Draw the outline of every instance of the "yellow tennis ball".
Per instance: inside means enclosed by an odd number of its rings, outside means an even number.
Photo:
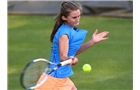
[[[92,68],[91,67],[89,64],[84,64],[83,67],[82,67],[84,72],[90,72]]]

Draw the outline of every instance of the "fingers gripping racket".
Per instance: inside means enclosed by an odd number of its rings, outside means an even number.
[[[31,90],[36,88],[42,85],[47,79],[50,74],[59,68],[59,67],[64,66],[71,63],[72,61],[72,59],[67,60],[62,62],[58,64],[52,62],[48,60],[42,58],[38,58],[38,59],[33,60],[26,65],[22,71],[20,78],[20,83],[23,88],[27,90]],[[47,72],[48,72],[48,76],[45,77],[41,82],[37,84],[38,81],[40,77],[44,71]],[[49,66],[49,65],[53,65],[55,66],[50,72]]]

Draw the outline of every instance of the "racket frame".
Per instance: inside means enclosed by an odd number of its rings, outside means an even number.
[[[20,79],[20,83],[23,88],[27,90],[31,90],[36,88],[42,85],[47,79],[50,74],[56,70],[58,69],[56,68],[60,68],[59,67],[67,65],[71,63],[72,61],[72,59],[69,59],[64,61],[59,64],[54,63],[46,59],[42,58],[37,58],[39,59],[35,59],[29,62],[24,68],[21,73]],[[34,86],[30,87],[27,88],[24,84],[23,82],[23,78],[25,74],[25,73],[29,66],[33,64],[34,63],[38,62],[42,61],[43,61],[49,64],[55,65],[56,66],[53,70],[49,72],[47,77],[46,77],[39,83]],[[45,71],[45,68],[44,69]],[[43,73],[43,72],[42,71],[42,73]]]

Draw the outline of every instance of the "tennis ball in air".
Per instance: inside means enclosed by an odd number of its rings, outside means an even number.
[[[84,64],[83,67],[82,67],[84,72],[90,72],[92,68],[91,67],[89,64]]]

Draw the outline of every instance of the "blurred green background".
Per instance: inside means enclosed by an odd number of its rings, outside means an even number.
[[[79,61],[77,65],[73,66],[74,74],[74,75],[70,77],[75,84],[78,89],[79,90],[133,90],[133,19],[131,18],[121,18],[99,17],[87,16],[83,16],[82,15],[80,24],[79,29],[84,29],[88,30],[88,33],[85,42],[89,40],[91,37],[93,32],[97,29],[101,32],[105,30],[109,31],[110,32],[108,36],[109,40],[98,43],[83,53],[77,56],[79,59]],[[24,90],[20,85],[20,75],[22,70],[27,63],[32,60],[38,58],[42,57],[43,58],[49,59],[51,48],[51,44],[49,40],[50,35],[54,24],[54,20],[53,22],[55,16],[43,15],[8,15],[8,90]],[[89,63],[92,67],[92,71],[88,73],[83,72],[82,67],[85,63]]]

